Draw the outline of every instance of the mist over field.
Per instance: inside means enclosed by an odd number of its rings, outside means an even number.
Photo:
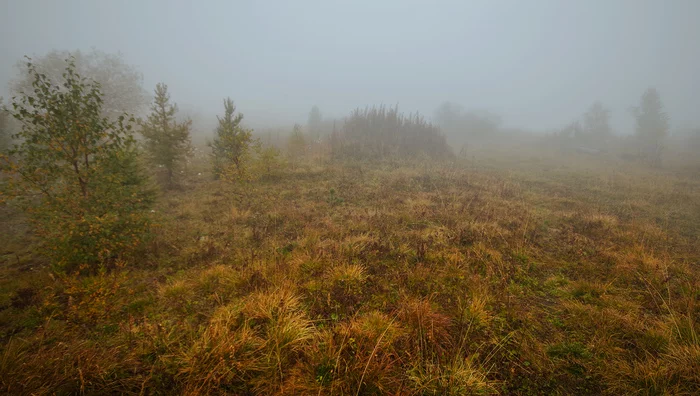
[[[619,134],[631,134],[635,126],[628,111],[647,87],[654,86],[661,94],[675,128],[700,124],[697,95],[700,52],[694,38],[700,36],[700,28],[696,21],[700,6],[696,1],[596,1],[574,2],[548,1],[441,1],[433,3],[417,1],[303,1],[287,2],[209,1],[202,4],[184,2],[3,1],[0,82],[8,98],[7,83],[18,74],[14,64],[25,55],[41,56],[52,50],[89,50],[94,47],[109,53],[122,52],[126,63],[136,66],[143,74],[145,87],[150,91],[157,82],[167,82],[180,106],[212,117],[222,97],[232,95],[251,126],[258,128],[303,123],[311,106],[319,105],[327,116],[342,117],[352,108],[369,104],[399,104],[404,111],[432,116],[437,105],[448,100],[470,109],[487,110],[500,115],[505,126],[539,131],[556,129],[576,118],[597,99],[611,108],[611,124]]]
[[[0,0],[0,394],[366,395],[570,394],[575,395],[700,395],[700,175],[700,0],[368,1],[174,1]]]

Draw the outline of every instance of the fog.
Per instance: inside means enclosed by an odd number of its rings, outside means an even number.
[[[429,117],[440,104],[449,100],[466,108],[492,112],[502,117],[504,126],[543,131],[559,128],[580,116],[597,99],[610,109],[612,129],[619,134],[631,134],[634,124],[629,111],[647,87],[655,87],[661,94],[673,128],[700,124],[698,105],[700,58],[699,1],[488,1],[296,1],[292,2],[218,1],[194,2],[172,1],[3,1],[0,16],[0,95],[10,97],[8,83],[19,74],[15,65],[24,55],[41,56],[52,50],[98,49],[110,53],[122,52],[125,61],[143,72],[145,89],[150,92],[158,81],[168,83],[173,98],[182,108],[208,116],[220,111],[222,97],[232,96],[248,124],[257,128],[305,122],[310,107],[318,104],[325,116],[342,117],[355,107],[376,104],[398,104],[403,112],[419,112]]]
[[[534,395],[539,394],[700,395],[700,0],[202,0],[0,0],[0,392],[12,395],[60,394],[309,395]]]

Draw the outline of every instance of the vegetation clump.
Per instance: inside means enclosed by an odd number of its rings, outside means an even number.
[[[99,84],[77,75],[74,61],[68,59],[62,81],[52,81],[37,71],[30,60],[26,65],[33,80],[33,91],[16,97],[12,104],[11,115],[22,124],[14,139],[18,142],[4,158],[8,177],[6,187],[10,197],[19,198],[30,215],[38,233],[44,241],[43,250],[51,258],[55,269],[64,272],[77,270],[94,271],[98,266],[111,264],[125,258],[140,245],[148,233],[150,222],[147,212],[153,203],[154,194],[147,186],[147,179],[138,160],[138,152],[132,130],[133,117],[122,115],[113,121],[103,116],[103,102]]]
[[[418,114],[411,114],[407,116],[398,112],[398,106],[390,109],[383,105],[370,107],[363,109],[355,109],[346,119],[341,133],[336,139],[334,154],[340,158],[367,159],[414,158],[421,155],[426,155],[431,158],[438,159],[450,158],[452,154],[444,136],[437,127],[433,126]]]

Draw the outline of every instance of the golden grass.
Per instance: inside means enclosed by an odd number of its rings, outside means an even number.
[[[539,151],[449,164],[430,162],[361,164],[303,163],[275,180],[258,180],[241,187],[210,180],[206,161],[196,162],[181,188],[162,195],[156,210],[159,226],[149,250],[137,261],[106,274],[74,279],[50,277],[41,258],[34,255],[20,215],[5,207],[10,216],[2,225],[10,237],[0,241],[0,357],[0,392],[11,394],[301,394],[324,395],[390,394],[700,394],[700,352],[699,343],[700,180],[687,173],[644,169],[612,159],[559,158]]]

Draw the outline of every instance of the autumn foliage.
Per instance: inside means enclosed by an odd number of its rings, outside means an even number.
[[[146,179],[139,165],[131,124],[134,120],[123,114],[113,121],[102,116],[103,101],[98,83],[84,79],[76,73],[74,61],[68,59],[62,81],[50,81],[44,74],[38,73],[30,60],[27,65],[33,80],[33,92],[21,94],[13,99],[11,115],[23,125],[14,138],[18,142],[3,159],[9,179],[5,189],[9,197],[16,198],[31,215],[37,233],[45,242],[43,246],[57,271],[92,271],[100,266],[114,264],[132,252],[141,244],[149,227],[147,212],[154,198],[152,193],[146,186]]]

